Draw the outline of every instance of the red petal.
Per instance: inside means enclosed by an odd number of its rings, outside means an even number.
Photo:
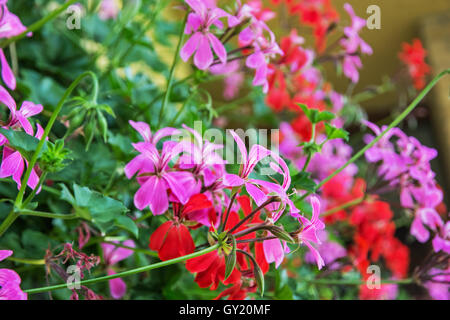
[[[173,221],[168,221],[164,223],[154,231],[150,238],[150,242],[149,247],[150,249],[155,251],[159,251],[162,246],[164,241],[165,241],[166,235],[169,229],[173,224]]]
[[[193,195],[185,205],[183,209],[183,214],[187,214],[191,212],[195,211],[212,207],[212,204],[204,194],[195,194],[197,195]]]
[[[217,251],[213,251],[211,252],[206,254],[198,257],[187,260],[186,265],[187,270],[193,273],[201,272],[207,270],[217,257]]]

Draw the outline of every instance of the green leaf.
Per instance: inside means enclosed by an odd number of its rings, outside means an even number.
[[[0,128],[0,133],[4,135],[8,139],[9,145],[11,145],[14,149],[18,150],[21,154],[23,156],[30,162],[32,156],[38,145],[39,141],[38,139],[30,135],[23,131],[19,131],[9,130],[4,128]],[[41,153],[47,149],[47,141],[46,141],[41,151]]]
[[[325,123],[325,127],[328,140],[337,139],[343,139],[347,141],[349,140],[349,134],[346,130],[339,128],[337,128],[327,123]]]
[[[310,178],[310,173],[306,172],[301,172],[296,175],[292,177],[292,179],[291,186],[294,188],[308,191],[309,192],[314,192],[316,188],[317,184]]]
[[[115,221],[117,226],[126,230],[130,232],[137,238],[139,237],[139,230],[136,224],[132,219],[127,216],[119,216],[115,218]]]
[[[235,237],[232,235],[230,235],[230,236],[232,240],[232,250],[230,254],[226,256],[226,265],[225,276],[224,280],[226,280],[231,274],[235,267],[236,263],[236,249],[237,245]]]
[[[320,111],[316,109],[312,109],[308,108],[305,104],[298,104],[299,108],[300,107],[311,122],[313,124],[320,123],[318,122],[325,121],[329,121],[335,118],[335,116],[332,112],[324,111],[320,112]]]

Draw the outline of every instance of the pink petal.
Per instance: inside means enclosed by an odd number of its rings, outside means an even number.
[[[150,142],[152,138],[152,135],[150,127],[147,123],[143,122],[135,122],[131,120],[130,119],[129,123],[144,139],[145,142]]]
[[[13,251],[9,250],[0,250],[0,261],[1,261],[7,258],[13,254]]]
[[[235,187],[243,185],[245,182],[243,179],[238,176],[234,174],[225,174],[223,177],[223,184],[228,187]]]
[[[258,206],[262,205],[267,199],[267,196],[258,188],[252,184],[250,183],[246,183],[245,186],[247,191],[252,198]]]
[[[117,278],[109,280],[109,285],[110,289],[111,297],[115,299],[120,299],[125,295],[127,287],[126,286],[125,282],[120,278]],[[107,272],[108,275],[112,275],[116,274],[113,269],[108,269]]]
[[[182,49],[180,51],[180,57],[181,57],[183,61],[187,62],[191,56],[198,48],[200,41],[203,37],[201,33],[197,32],[196,31],[184,45]]]
[[[169,188],[182,204],[186,204],[189,199],[189,195],[186,190],[183,186],[183,182],[190,179],[194,184],[194,178],[187,172],[170,172],[163,175],[163,178],[169,187]]]
[[[204,70],[206,69],[212,64],[213,60],[213,56],[210,45],[208,39],[208,37],[204,35],[200,35],[200,38],[197,50],[194,57],[194,63],[200,70]]]
[[[318,266],[318,269],[321,270],[321,269],[325,264],[323,259],[317,250],[307,241],[305,241],[304,244],[309,248],[315,259]]]
[[[278,268],[282,262],[284,258],[284,249],[279,239],[272,239],[268,240],[263,241],[263,248],[265,257],[267,262],[270,263],[275,262],[275,267]]]
[[[227,60],[227,54],[226,50],[224,46],[216,36],[210,33],[208,33],[207,36],[214,51],[218,57],[222,64],[226,64]]]
[[[9,109],[12,115],[14,116],[16,112],[17,106],[16,108],[16,104],[14,100],[8,92],[3,86],[0,86],[0,102],[6,105]]]
[[[14,74],[11,69],[7,61],[3,51],[4,50],[0,49],[0,53],[1,67],[2,68],[1,72],[2,78],[5,83],[11,90],[15,90],[16,86],[16,80]]]
[[[23,167],[23,159],[20,153],[21,152],[16,151],[11,154],[5,158],[4,156],[0,167],[0,178],[3,178],[8,177],[13,175],[17,172],[21,165],[19,164],[22,164],[22,169]],[[4,151],[4,155],[5,155],[5,149]]]
[[[134,199],[135,206],[140,210],[142,210],[150,205],[150,209],[154,215],[159,215],[165,212],[168,208],[168,201],[165,182],[161,179],[152,175],[141,187],[136,193]]]

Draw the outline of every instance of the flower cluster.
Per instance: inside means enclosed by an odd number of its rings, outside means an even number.
[[[365,154],[366,158],[369,163],[378,163],[378,168],[377,173],[381,178],[389,183],[388,188],[400,187],[400,200],[402,207],[406,208],[414,213],[414,220],[411,226],[411,234],[415,236],[418,241],[425,242],[429,239],[430,233],[425,226],[436,232],[435,250],[439,250],[444,247],[440,244],[444,241],[441,237],[447,237],[443,220],[436,209],[443,199],[443,195],[442,191],[438,186],[435,180],[435,173],[431,170],[430,161],[437,156],[437,151],[422,145],[416,138],[408,136],[398,128],[395,128],[390,131]],[[386,128],[380,128],[369,122],[364,122],[376,135],[380,135]],[[365,135],[365,142],[369,143],[375,138],[371,135]]]
[[[235,14],[231,14],[217,7],[215,3],[197,0],[185,0],[191,11],[188,15],[185,30],[185,34],[191,35],[180,51],[181,58],[187,62],[192,55],[195,66],[199,69],[204,70],[210,69],[212,73],[226,73],[226,69],[235,68],[236,64],[228,66],[232,62],[245,58],[247,67],[256,70],[253,85],[258,86],[263,86],[263,91],[267,93],[268,87],[267,77],[268,73],[268,61],[272,58],[283,53],[276,42],[275,36],[265,22],[270,16],[270,12],[263,9],[259,1],[255,1],[248,4],[242,4],[238,0]],[[227,52],[224,44],[232,39],[236,35],[238,36],[239,48]],[[224,28],[224,19],[227,20],[228,27]],[[246,54],[239,56],[234,55],[243,52]],[[213,67],[221,65],[219,70]],[[218,57],[215,61],[214,54]]]
[[[422,89],[425,85],[426,75],[430,73],[430,69],[429,65],[425,62],[426,52],[422,45],[421,39],[414,39],[412,43],[413,44],[405,43],[402,44],[402,52],[399,53],[399,57],[402,62],[406,65],[409,75],[413,82],[414,87],[418,90]]]
[[[239,148],[241,163],[238,174],[226,172],[225,162],[217,152],[224,146],[215,144],[203,139],[197,131],[183,125],[184,131],[171,128],[164,128],[152,135],[149,127],[146,123],[129,121],[131,125],[140,133],[144,141],[132,144],[139,153],[125,168],[126,177],[131,178],[135,175],[140,186],[134,197],[135,206],[142,211],[148,206],[154,215],[166,214],[169,219],[155,230],[150,238],[150,249],[157,251],[161,260],[167,260],[193,253],[196,247],[190,233],[191,229],[207,225],[213,233],[223,226],[222,230],[238,239],[238,250],[250,251],[249,243],[257,241],[255,232],[262,231],[262,244],[256,244],[255,258],[261,268],[266,269],[269,263],[275,262],[277,268],[289,250],[285,240],[279,240],[278,235],[284,231],[274,224],[285,211],[298,220],[301,227],[294,235],[296,242],[306,245],[314,255],[320,269],[323,265],[323,260],[311,243],[320,243],[315,231],[323,229],[324,225],[319,219],[319,200],[312,198],[314,212],[311,220],[301,215],[287,194],[290,184],[290,176],[287,164],[278,155],[258,144],[253,145],[249,152],[237,132],[229,131]],[[225,248],[188,261],[186,266],[189,271],[197,273],[196,280],[201,287],[211,287],[213,291],[220,282],[227,284],[243,281],[241,277],[248,278],[254,273],[244,271],[249,267],[242,254],[238,253],[237,258],[240,271],[236,268],[231,275],[225,279]],[[277,183],[251,177],[256,165],[265,158],[271,158],[270,166],[274,173],[282,176],[282,183]],[[239,222],[238,210],[243,212],[244,218]],[[260,213],[264,209],[267,218],[263,221]],[[252,210],[252,201],[257,205],[258,209]],[[161,141],[162,138],[171,136],[169,140]],[[245,190],[248,195],[237,195]],[[239,204],[233,203],[236,198]],[[158,141],[162,147],[158,149]]]

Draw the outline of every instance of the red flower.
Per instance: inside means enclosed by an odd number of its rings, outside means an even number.
[[[174,219],[166,222],[156,229],[152,236],[151,234],[149,248],[152,250],[158,251],[159,258],[164,261],[186,255],[194,252],[195,248],[195,245],[188,229],[182,222],[188,218],[191,213],[199,210],[211,208],[212,204],[204,194],[198,194],[191,197],[187,203],[183,206],[179,203],[173,203]]]
[[[159,258],[163,261],[186,255],[194,252],[195,248],[195,245],[187,227],[185,225],[172,221],[168,221],[163,224],[151,235],[149,248],[152,250],[158,251]]]
[[[408,68],[409,74],[413,81],[414,87],[418,90],[422,89],[425,85],[425,81],[426,75],[430,73],[430,67],[426,64],[425,59],[427,53],[419,39],[414,39],[412,44],[406,43],[402,43],[402,52],[399,53],[399,57],[401,61],[405,63]]]

